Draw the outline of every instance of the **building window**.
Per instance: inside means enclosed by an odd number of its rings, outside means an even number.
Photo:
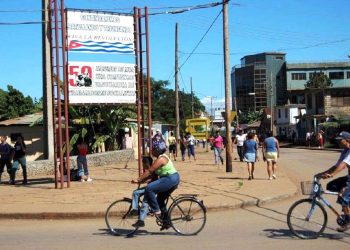
[[[332,97],[331,100],[331,106],[334,107],[339,107],[350,106],[350,97]]]
[[[278,109],[278,118],[281,118],[281,111],[282,110]]]
[[[285,112],[285,118],[288,118],[288,109],[286,107]]]
[[[329,72],[329,78],[333,80],[334,79],[344,79],[344,72],[342,71],[338,71],[340,72]]]
[[[275,58],[278,60],[284,60],[283,56],[276,56]]]
[[[348,71],[347,74],[347,79],[350,79],[350,71]]]
[[[306,73],[292,73],[292,80],[306,80]]]

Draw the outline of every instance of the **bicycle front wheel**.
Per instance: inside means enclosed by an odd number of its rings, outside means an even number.
[[[184,198],[176,201],[174,203],[169,210],[169,220],[172,227],[176,232],[182,235],[195,235],[199,233],[204,227],[206,223],[206,210],[203,204],[199,200],[191,198]]]
[[[296,236],[302,239],[314,239],[318,238],[325,229],[328,219],[327,214],[324,208],[318,201],[314,201],[311,199],[303,199],[294,203],[290,208],[287,215],[287,220],[288,226],[291,232]]]
[[[131,213],[131,201],[125,199],[123,200],[119,200],[112,203],[108,208],[105,215],[105,221],[108,228],[111,233],[115,235],[126,236],[130,236],[135,233],[138,228],[131,225],[138,219],[138,215],[134,213]]]

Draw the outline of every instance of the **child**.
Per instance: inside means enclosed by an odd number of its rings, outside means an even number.
[[[131,215],[136,215],[138,212],[138,203],[141,195],[142,196],[144,194],[146,185],[141,188],[139,188],[133,191],[132,198],[132,208]],[[141,206],[139,217],[139,220],[145,221],[143,220],[146,218],[148,211],[148,204],[144,199]],[[143,165],[144,171],[149,168],[152,164],[153,163],[153,159],[149,156],[143,158]],[[146,181],[147,184],[159,178],[154,174],[151,178]]]

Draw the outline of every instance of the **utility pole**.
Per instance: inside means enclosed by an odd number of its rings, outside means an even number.
[[[42,29],[42,45],[43,43],[42,52],[43,81],[43,123],[44,127],[43,132],[43,137],[44,147],[43,149],[45,158],[50,160],[54,159],[54,136],[53,113],[52,87],[51,62],[51,50],[49,38],[50,29],[49,20],[50,11],[49,13],[50,1],[48,0],[42,0],[42,22],[43,20]]]
[[[180,122],[179,113],[179,94],[178,71],[178,23],[176,23],[175,36],[175,103],[176,101],[175,107],[176,125],[176,139],[177,141],[180,137],[180,127],[179,120]]]
[[[273,84],[272,77],[272,73],[271,71],[270,78],[270,114],[271,112],[270,117],[271,120],[270,125],[270,130],[272,134],[272,136],[274,136],[273,129],[273,121],[274,117],[273,112]]]
[[[225,112],[226,134],[226,172],[232,172],[232,151],[231,128],[231,117],[230,86],[231,82],[230,77],[229,51],[229,45],[228,22],[228,0],[223,0],[223,39],[224,43],[223,47],[224,53],[224,61],[225,83]]]
[[[194,107],[193,104],[194,106],[193,98],[193,94],[192,81],[192,77],[190,77],[190,81],[191,91],[191,102],[192,116],[192,120],[194,117]]]

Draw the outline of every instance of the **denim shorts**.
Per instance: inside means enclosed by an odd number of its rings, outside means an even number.
[[[346,207],[344,206],[350,207],[350,183],[348,182],[347,181],[347,185],[344,190],[340,196],[338,196],[337,203],[338,203],[344,207]]]

